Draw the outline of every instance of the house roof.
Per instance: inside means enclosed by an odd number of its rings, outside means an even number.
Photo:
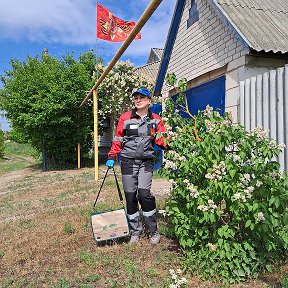
[[[162,48],[152,48],[152,49],[155,53],[159,59],[160,60],[161,60],[163,53],[164,49]]]
[[[143,78],[143,80],[147,80],[150,82],[155,83],[156,81],[156,80],[160,66],[160,60],[158,61],[153,62],[137,68],[136,67],[135,71],[139,76]]]
[[[210,0],[210,2],[214,2],[223,14],[232,25],[238,31],[240,35],[250,48],[258,52],[262,51],[275,53],[279,52],[284,53],[288,52],[288,0]]]
[[[164,49],[162,48],[151,48],[147,63],[147,64],[150,63],[155,62],[161,60],[163,53]]]

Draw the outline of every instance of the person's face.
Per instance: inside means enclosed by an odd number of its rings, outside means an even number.
[[[144,109],[149,107],[151,103],[151,99],[150,98],[139,93],[138,93],[134,95],[134,104],[137,109]]]

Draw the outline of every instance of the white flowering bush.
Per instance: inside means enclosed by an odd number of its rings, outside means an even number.
[[[121,61],[116,63],[112,70],[109,73],[98,88],[99,106],[99,110],[98,114],[99,118],[99,128],[101,134],[108,125],[112,124],[112,128],[116,124],[121,114],[132,108],[133,101],[132,100],[131,95],[134,90],[141,87],[145,87],[152,90],[153,84],[143,76],[140,77],[135,71],[133,64],[128,61]],[[95,80],[102,74],[105,67],[101,64],[98,64],[95,71],[94,76]],[[113,123],[106,123],[110,121],[111,119]]]
[[[188,282],[186,278],[181,274],[183,274],[182,270],[178,268],[176,271],[174,269],[170,269],[169,272],[169,273],[171,277],[171,282],[172,282],[169,286],[169,288],[184,288],[188,287]]]
[[[267,138],[268,132],[258,128],[247,133],[242,126],[233,124],[231,118],[227,113],[223,116],[208,106],[195,117],[191,118],[182,118],[175,110],[183,111],[188,114],[185,95],[181,92],[175,103],[170,98],[165,102],[166,111],[163,116],[168,124],[169,145],[170,149],[165,155],[165,161],[162,173],[173,182],[173,188],[165,210],[174,228],[175,233],[185,253],[187,261],[187,269],[196,270],[205,277],[218,276],[210,279],[221,279],[222,281],[237,282],[256,275],[260,271],[264,269],[270,269],[272,264],[286,256],[288,247],[287,178],[285,174],[279,171],[279,164],[275,159],[284,147]],[[185,91],[187,87],[183,79],[178,85],[178,89]],[[177,85],[175,76],[168,78],[172,84]]]

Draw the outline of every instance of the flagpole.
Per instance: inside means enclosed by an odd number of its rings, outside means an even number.
[[[93,92],[93,107],[94,127],[94,174],[94,178],[97,182],[99,179],[99,151],[98,146],[99,142],[98,135],[98,98],[97,87]],[[99,66],[98,68],[99,60],[99,53],[98,38],[96,38],[96,78],[98,81],[99,73]],[[97,1],[96,6],[98,3]]]
[[[125,51],[148,20],[158,7],[161,3],[164,0],[152,0],[151,2],[142,15],[138,21],[125,41],[116,53],[114,57],[97,81],[88,93],[82,102],[79,107],[82,108],[83,106],[91,96],[94,90],[98,89],[97,88],[108,74]]]

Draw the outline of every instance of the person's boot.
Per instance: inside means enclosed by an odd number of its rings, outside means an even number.
[[[158,244],[160,241],[160,235],[158,231],[156,231],[152,233],[149,235],[150,241],[150,243],[154,245]]]
[[[135,244],[139,242],[140,240],[140,236],[136,235],[131,235],[131,237],[129,243],[131,244]]]

